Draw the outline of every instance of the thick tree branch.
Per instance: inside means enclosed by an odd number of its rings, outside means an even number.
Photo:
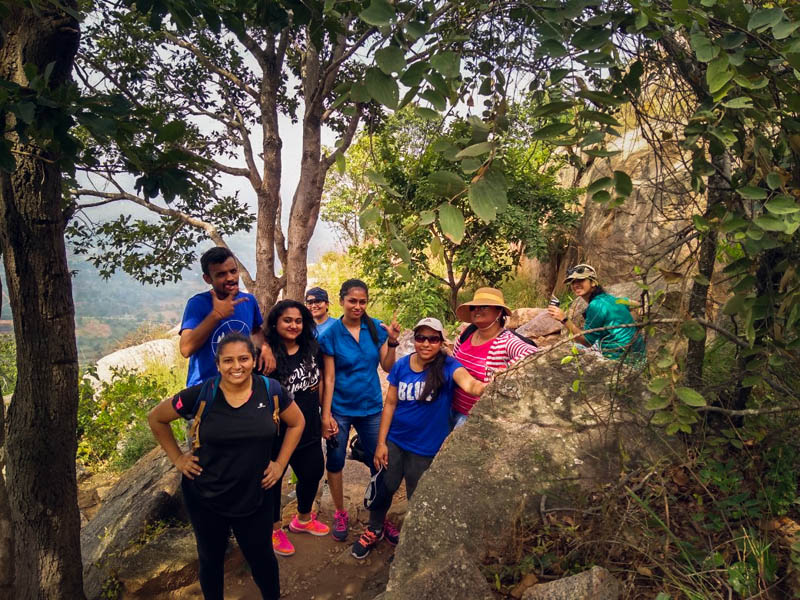
[[[257,91],[235,74],[217,65],[195,45],[178,37],[171,32],[165,31],[164,36],[176,45],[189,51],[198,59],[198,61],[211,71],[226,79],[258,101],[260,96]]]

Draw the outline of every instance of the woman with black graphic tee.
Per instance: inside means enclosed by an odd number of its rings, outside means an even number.
[[[250,338],[238,333],[230,333],[218,343],[216,359],[220,377],[186,389],[155,407],[149,414],[148,421],[156,439],[172,462],[183,475],[181,483],[184,501],[195,533],[199,562],[199,580],[205,600],[223,600],[224,557],[231,528],[264,599],[277,600],[280,595],[277,560],[268,541],[273,517],[273,497],[271,488],[279,482],[304,429],[304,420],[300,410],[277,381],[253,374],[256,352]],[[181,417],[195,420],[193,450],[183,454],[172,433],[170,423]],[[278,419],[285,431],[278,451]]]
[[[323,383],[321,368],[322,363],[315,334],[315,324],[312,314],[302,303],[292,300],[283,300],[275,305],[267,317],[267,332],[266,340],[276,360],[276,369],[272,374],[288,391],[305,417],[305,428],[289,463],[297,478],[296,490],[298,511],[289,525],[289,530],[295,533],[309,533],[315,536],[323,536],[329,534],[329,527],[316,519],[316,515],[311,511],[324,470],[324,463],[321,444],[321,426],[320,411]],[[272,543],[276,554],[287,556],[295,554],[295,548],[282,528],[281,507],[281,487],[279,482],[274,487],[274,519]]]

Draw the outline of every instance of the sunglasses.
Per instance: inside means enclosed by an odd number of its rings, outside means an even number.
[[[431,344],[435,344],[440,343],[444,340],[439,336],[428,336],[420,334],[416,334],[414,337],[414,341],[421,344],[426,341]]]
[[[310,306],[322,304],[326,301],[323,300],[313,299],[307,299],[304,303],[308,306]]]
[[[595,272],[593,268],[585,265],[578,265],[567,270],[566,275],[569,276],[576,274],[581,275],[587,273],[593,273]]]
[[[472,305],[470,306],[469,307],[469,311],[472,312],[476,310],[483,310],[491,308],[499,308],[494,306],[488,305]]]

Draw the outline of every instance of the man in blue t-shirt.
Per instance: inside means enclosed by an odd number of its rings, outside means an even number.
[[[212,286],[212,291],[197,294],[189,299],[184,312],[180,334],[180,353],[189,360],[187,387],[198,384],[218,374],[215,360],[217,343],[227,334],[236,331],[251,336],[257,348],[262,349],[257,368],[261,371],[266,358],[263,348],[267,348],[261,328],[263,320],[257,301],[253,295],[239,290],[239,269],[235,258],[229,248],[215,247],[202,254],[201,261],[204,281]]]

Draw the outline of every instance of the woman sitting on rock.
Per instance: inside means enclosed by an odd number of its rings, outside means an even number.
[[[412,496],[420,478],[427,469],[450,431],[449,422],[453,393],[457,386],[475,396],[481,396],[487,384],[475,379],[454,359],[444,352],[444,330],[440,321],[434,318],[423,318],[414,328],[414,353],[397,360],[388,376],[389,385],[381,417],[374,463],[376,469],[385,468],[382,483],[384,487],[383,502],[371,508],[369,524],[360,538],[353,545],[351,554],[358,559],[364,559],[384,535],[384,525],[393,495],[404,478],[408,499]]]
[[[574,341],[584,346],[597,348],[605,357],[616,360],[626,357],[637,360],[644,356],[645,348],[643,337],[636,327],[612,327],[616,325],[626,325],[633,324],[634,320],[626,304],[606,292],[599,283],[595,269],[588,264],[578,264],[568,270],[564,283],[570,285],[573,292],[587,302],[587,307],[584,313],[584,329],[573,323],[559,307],[548,306],[548,313],[563,324],[573,336]],[[599,328],[609,328],[601,331],[589,332],[584,331]]]
[[[495,372],[506,368],[521,358],[536,352],[536,347],[520,338],[504,327],[506,318],[511,315],[511,309],[505,305],[503,294],[500,290],[492,288],[478,288],[471,301],[461,304],[456,311],[457,318],[462,321],[472,323],[465,332],[474,331],[460,337],[455,343],[453,356],[475,379],[487,383]],[[451,417],[451,430],[465,424],[467,418],[478,399],[477,396],[459,388],[454,393]]]
[[[274,305],[267,318],[267,342],[276,360],[276,369],[271,375],[288,390],[305,418],[305,428],[289,462],[297,478],[297,513],[289,525],[290,531],[297,533],[309,533],[315,536],[326,536],[330,530],[328,526],[318,521],[311,511],[324,470],[324,462],[321,443],[321,425],[320,412],[323,386],[321,366],[322,359],[315,335],[315,322],[309,309],[299,302],[292,300],[284,300]],[[281,479],[272,487],[273,497],[274,523],[272,541],[275,553],[284,556],[294,555],[295,549],[282,528],[281,507]]]
[[[155,437],[175,466],[183,475],[181,483],[184,502],[195,534],[199,561],[199,580],[205,600],[223,600],[225,554],[231,528],[249,566],[254,580],[264,599],[278,600],[280,591],[277,562],[270,542],[273,519],[272,495],[268,490],[279,481],[303,431],[304,421],[301,411],[277,381],[253,374],[257,352],[250,338],[239,333],[230,333],[219,342],[216,351],[216,362],[220,376],[183,390],[170,399],[163,401],[149,413],[148,421]],[[192,428],[192,449],[184,454],[174,439],[170,423],[181,417],[194,420]],[[280,421],[286,424],[286,431],[276,458],[272,459]]]

